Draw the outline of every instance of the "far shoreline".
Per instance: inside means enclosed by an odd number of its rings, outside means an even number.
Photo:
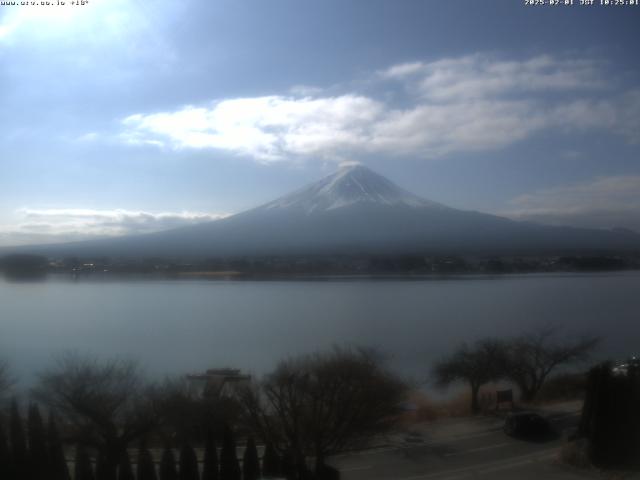
[[[311,273],[254,273],[235,271],[211,271],[181,272],[171,275],[156,272],[150,273],[97,272],[76,274],[68,272],[54,272],[43,275],[15,277],[0,274],[0,283],[18,284],[56,282],[80,283],[132,281],[167,282],[183,283],[196,282],[267,282],[275,281],[298,282],[396,281],[401,282],[424,281],[487,280],[522,278],[562,278],[599,277],[640,275],[640,269],[625,269],[623,270],[560,271],[505,272],[501,273],[481,272],[433,273],[325,273],[321,274]]]

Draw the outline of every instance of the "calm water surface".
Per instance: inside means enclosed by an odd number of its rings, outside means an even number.
[[[0,279],[0,356],[9,360],[14,374],[27,386],[35,373],[48,365],[54,353],[70,350],[136,358],[150,374],[175,374],[222,366],[233,366],[259,373],[269,370],[284,356],[328,347],[337,343],[352,343],[379,347],[388,353],[393,366],[408,375],[424,378],[430,363],[459,343],[488,335],[512,335],[537,325],[552,324],[562,326],[565,332],[590,332],[605,336],[599,355],[618,357],[640,351],[640,272],[584,275],[535,275],[406,280],[230,281],[84,281],[51,280],[37,283],[11,283]]]

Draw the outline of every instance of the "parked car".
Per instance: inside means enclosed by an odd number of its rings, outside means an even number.
[[[518,412],[508,414],[505,420],[503,430],[507,435],[517,437],[541,437],[552,433],[551,426],[547,420],[535,412]]]

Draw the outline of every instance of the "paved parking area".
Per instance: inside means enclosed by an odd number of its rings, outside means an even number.
[[[501,479],[544,480],[548,479],[567,480],[599,477],[597,475],[567,467],[558,461],[559,448],[565,442],[563,432],[576,425],[579,412],[574,404],[546,412],[548,417],[560,434],[555,438],[536,442],[514,439],[504,434],[502,430],[503,419],[496,417],[488,417],[446,420],[418,425],[402,435],[391,439],[388,445],[375,449],[342,456],[336,459],[334,463],[341,471],[343,480],[414,480]]]

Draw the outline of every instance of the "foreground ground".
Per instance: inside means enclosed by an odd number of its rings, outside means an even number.
[[[334,462],[341,472],[343,480],[451,480],[472,478],[497,480],[504,479],[529,480],[599,478],[597,474],[578,470],[561,464],[558,460],[559,449],[566,440],[566,433],[576,427],[579,417],[579,404],[571,403],[545,409],[544,415],[548,418],[559,436],[535,442],[511,438],[502,432],[503,419],[498,416],[444,420],[416,425],[404,434],[394,438],[385,446],[378,448],[339,457]]]

